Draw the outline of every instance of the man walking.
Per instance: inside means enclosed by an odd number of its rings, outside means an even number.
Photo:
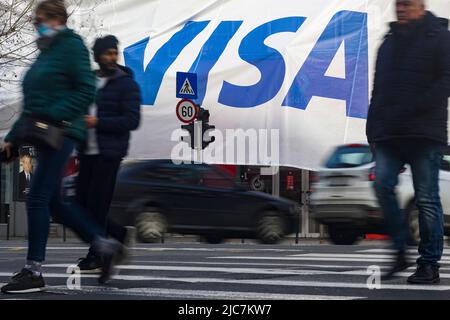
[[[109,235],[123,243],[127,244],[131,231],[108,220],[108,214],[121,161],[126,156],[129,145],[130,131],[137,129],[140,122],[140,111],[141,101],[140,92],[137,84],[133,79],[131,70],[126,67],[118,65],[118,41],[114,36],[110,35],[103,38],[97,39],[93,48],[95,60],[101,68],[96,72],[97,80],[97,97],[95,103],[90,108],[85,120],[88,131],[88,136],[85,144],[80,151],[80,169],[78,177],[76,194],[77,202],[89,211],[105,230],[105,234]],[[78,265],[81,271],[85,273],[100,271],[101,266],[100,262],[91,249],[86,257],[80,260]]]
[[[392,23],[383,43],[379,49],[373,91],[366,128],[368,140],[374,150],[376,162],[376,192],[385,217],[386,226],[391,237],[396,251],[396,258],[391,270],[385,276],[386,280],[410,266],[404,254],[408,235],[406,217],[399,206],[395,193],[399,173],[405,164],[409,164],[411,168],[415,193],[415,203],[419,210],[420,237],[419,254],[416,272],[407,279],[409,283],[430,284],[439,282],[439,263],[443,250],[443,213],[439,193],[439,171],[442,159],[442,147],[447,144],[447,107],[450,94],[450,33],[448,29],[448,22],[438,18],[425,9],[424,0],[396,0],[397,22]]]

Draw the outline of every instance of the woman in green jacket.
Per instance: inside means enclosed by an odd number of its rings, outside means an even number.
[[[102,262],[103,273],[98,280],[102,283],[109,279],[113,262],[123,250],[118,242],[104,238],[102,228],[96,224],[88,214],[74,204],[68,205],[62,202],[60,190],[64,169],[77,142],[83,141],[85,137],[84,115],[87,114],[87,108],[94,100],[96,88],[94,75],[91,69],[89,54],[81,38],[66,26],[68,15],[63,0],[47,0],[39,3],[35,11],[34,24],[39,34],[39,38],[37,42],[40,53],[23,80],[23,112],[5,139],[4,149],[9,157],[13,149],[20,144],[20,131],[23,130],[24,117],[31,113],[64,124],[64,143],[58,151],[49,147],[39,147],[37,160],[38,164],[32,180],[27,200],[28,228],[28,252],[26,266],[13,277],[10,283],[1,288],[3,293],[29,293],[43,290],[45,286],[41,271],[41,265],[45,258],[45,250],[48,237],[50,216],[74,230],[82,239],[93,246]]]

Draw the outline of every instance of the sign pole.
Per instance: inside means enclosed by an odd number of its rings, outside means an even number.
[[[195,120],[194,125],[194,140],[195,158],[195,162],[197,163],[201,163],[203,162],[202,155],[202,146],[203,142],[202,131],[202,121]]]
[[[272,166],[273,171],[272,180],[272,195],[279,197],[280,195],[280,170],[278,166],[274,166],[273,168]]]

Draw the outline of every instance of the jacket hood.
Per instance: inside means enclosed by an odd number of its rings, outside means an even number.
[[[126,66],[118,65],[119,69],[124,72],[129,76],[132,78],[134,78],[134,73],[131,68],[130,68]]]
[[[126,66],[118,65],[118,67],[113,75],[109,77],[108,81],[115,80],[120,78],[127,77],[133,78],[134,74],[132,70]],[[98,75],[100,70],[96,70],[94,74]]]

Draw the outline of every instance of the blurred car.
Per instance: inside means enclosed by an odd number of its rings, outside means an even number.
[[[311,216],[317,221],[327,226],[331,241],[336,244],[348,245],[354,243],[366,233],[387,234],[383,224],[383,216],[374,190],[375,172],[375,161],[368,144],[348,144],[337,147],[320,170],[311,177],[312,187],[312,192],[310,200],[311,210]],[[401,170],[396,191],[400,206],[406,213],[409,228],[410,242],[419,242],[418,209],[415,205],[411,171],[408,165]],[[444,213],[445,235],[450,235],[450,182],[450,148],[447,147],[444,152],[440,175],[440,192]]]
[[[228,238],[257,238],[263,243],[271,244],[279,242],[284,236],[295,232],[298,224],[300,206],[292,201],[272,196],[261,192],[249,191],[238,184],[222,170],[206,164],[175,164],[170,160],[144,160],[124,163],[119,173],[111,210],[111,218],[122,225],[136,225],[138,237],[142,242],[157,242],[166,232],[183,234],[200,235],[209,243],[219,243]]]
[[[62,181],[62,191],[63,199],[68,202],[75,201],[76,189],[76,181],[78,176],[79,166],[79,161],[77,155],[74,153],[69,159],[68,163],[65,169]]]

